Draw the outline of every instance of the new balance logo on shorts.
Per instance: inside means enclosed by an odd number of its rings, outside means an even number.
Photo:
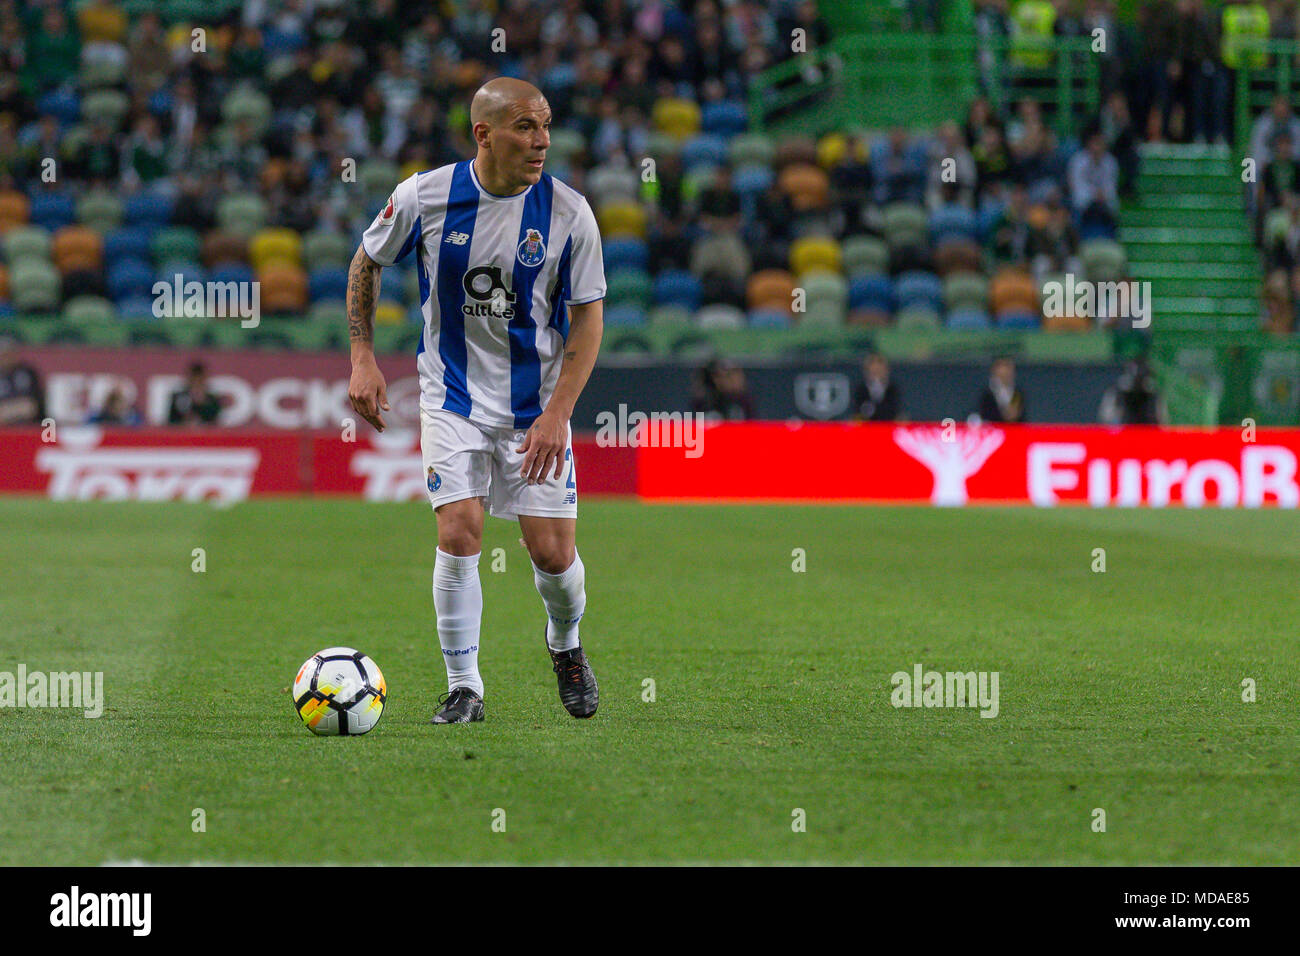
[[[576,492],[568,492],[564,499],[564,505],[571,505],[576,504]]]

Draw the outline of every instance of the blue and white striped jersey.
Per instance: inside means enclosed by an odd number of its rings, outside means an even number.
[[[485,191],[468,160],[414,175],[400,183],[361,241],[368,256],[382,266],[391,266],[415,252],[424,325],[417,361],[423,408],[450,410],[484,426],[528,428],[546,406],[559,374],[568,327],[567,306],[603,299],[606,291],[599,231],[589,204],[581,194],[547,174],[519,195],[503,197]]]

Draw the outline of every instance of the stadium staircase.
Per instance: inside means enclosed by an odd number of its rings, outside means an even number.
[[[1261,265],[1246,210],[1240,171],[1227,147],[1151,144],[1143,147],[1137,200],[1122,209],[1120,239],[1128,255],[1131,276],[1136,280],[1150,280],[1154,306],[1152,335],[1167,331],[1253,331],[1259,327]]]

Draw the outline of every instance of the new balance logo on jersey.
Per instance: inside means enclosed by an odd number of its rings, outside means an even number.
[[[470,237],[467,233],[456,231],[449,232],[444,241],[457,246],[462,246],[468,241]]]

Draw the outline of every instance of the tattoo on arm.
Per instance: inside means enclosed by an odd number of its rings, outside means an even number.
[[[564,359],[567,361],[572,360],[576,358],[578,354],[577,349],[573,350],[569,350],[564,352]]]
[[[380,282],[381,267],[368,257],[363,248],[358,248],[349,268],[347,295],[347,310],[350,340],[369,342],[373,340],[373,325]]]

